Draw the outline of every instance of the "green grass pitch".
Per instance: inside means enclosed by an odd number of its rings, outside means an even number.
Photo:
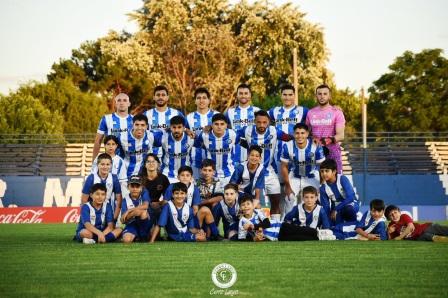
[[[217,265],[225,262],[234,266],[237,272],[237,281],[230,289],[235,296],[264,297],[448,297],[448,244],[401,241],[374,242],[348,241],[261,243],[184,243],[160,242],[152,245],[145,243],[126,245],[119,243],[103,245],[84,245],[71,241],[76,225],[35,224],[31,225],[0,225],[0,297],[46,296],[59,297],[200,297],[223,296],[213,291],[218,289],[211,281],[211,271]]]

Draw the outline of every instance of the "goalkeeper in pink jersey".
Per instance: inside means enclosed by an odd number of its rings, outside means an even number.
[[[318,105],[307,112],[306,123],[311,129],[311,133],[315,141],[317,141],[320,145],[324,146],[324,151],[327,158],[330,158],[335,160],[337,164],[337,172],[342,174],[342,163],[340,142],[344,140],[345,118],[341,109],[330,105],[331,93],[330,87],[324,84],[316,87],[316,97]]]

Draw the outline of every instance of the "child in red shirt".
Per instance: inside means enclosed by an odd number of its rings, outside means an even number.
[[[425,241],[444,242],[448,242],[448,226],[443,226],[429,222],[421,224],[412,222],[414,221],[408,214],[402,214],[397,206],[391,205],[386,208],[385,213],[386,218],[390,221],[387,231],[389,240],[414,240]]]

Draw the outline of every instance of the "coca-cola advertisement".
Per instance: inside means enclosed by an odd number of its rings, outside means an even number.
[[[22,223],[26,224],[39,223],[76,223],[79,221],[80,213],[80,207],[17,207],[15,208],[0,208],[0,224],[15,224]]]

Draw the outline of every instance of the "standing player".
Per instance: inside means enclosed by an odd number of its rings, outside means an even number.
[[[317,166],[326,159],[325,158],[322,148],[308,138],[309,134],[308,125],[301,123],[299,123],[294,126],[294,141],[283,144],[281,162],[281,172],[285,185],[285,199],[282,214],[286,214],[292,209],[296,202],[296,197],[302,197],[301,192],[305,186],[312,186],[319,190],[319,171]],[[292,164],[292,172],[289,171],[289,165]]]
[[[281,87],[281,98],[284,106],[279,107],[275,107],[269,110],[269,115],[272,122],[278,130],[290,135],[294,135],[294,125],[298,123],[305,123],[306,117],[308,110],[307,108],[300,106],[295,105],[295,90],[294,86],[288,84]],[[281,161],[280,160],[283,146],[284,142],[279,139],[277,147],[277,152],[275,157],[275,161],[274,168],[279,174]],[[281,175],[280,176],[280,181],[283,183]]]
[[[234,170],[233,162],[234,158],[235,150],[236,133],[232,130],[227,128],[227,123],[226,118],[223,114],[219,113],[212,116],[212,130],[209,132],[204,132],[199,135],[195,142],[195,147],[205,149],[207,159],[211,159],[215,163],[216,169],[216,177],[219,178],[222,185],[227,185]]]
[[[307,116],[306,121],[307,125],[310,127],[312,136],[319,143],[327,148],[329,152],[327,157],[335,160],[337,164],[337,170],[339,174],[342,174],[342,163],[340,142],[344,140],[345,120],[342,110],[336,107],[330,106],[331,92],[329,86],[325,85],[321,85],[316,88],[316,98],[319,105],[310,110]]]
[[[218,112],[214,110],[210,109],[210,95],[209,91],[205,88],[197,88],[194,93],[195,102],[197,110],[187,115],[187,126],[196,136],[200,134],[205,127],[211,125],[213,115],[217,114]],[[202,161],[205,157],[205,151],[202,149],[193,147],[191,152],[192,162],[192,166],[195,179],[199,179],[200,174],[199,173],[201,166]]]
[[[255,125],[248,126],[239,131],[237,141],[240,139],[245,139],[249,147],[252,145],[259,145],[263,150],[262,159],[265,170],[265,194],[268,195],[270,202],[270,209],[271,219],[278,221],[280,221],[280,204],[281,192],[279,179],[272,166],[277,145],[278,140],[282,140],[286,141],[291,139],[291,136],[272,126],[270,126],[271,120],[267,112],[263,110],[255,112]]]
[[[100,122],[95,139],[94,144],[92,156],[93,160],[98,155],[102,140],[105,135],[114,135],[121,139],[126,139],[128,131],[132,130],[132,115],[130,115],[128,111],[130,106],[130,101],[128,95],[121,93],[114,97],[116,112],[114,113],[105,115],[101,118]],[[120,156],[124,152],[119,152]]]
[[[148,120],[146,116],[142,114],[139,114],[133,117],[133,127],[131,131],[129,131],[126,139],[122,139],[121,142],[122,147],[125,154],[125,162],[127,169],[127,176],[138,175],[142,166],[144,158],[147,154],[152,152],[152,148],[154,143],[154,136],[152,132],[147,131],[148,125]],[[161,132],[155,132],[159,138],[161,136]]]
[[[250,125],[254,123],[255,115],[259,108],[251,105],[251,92],[250,87],[246,84],[240,84],[237,88],[237,94],[238,106],[229,108],[225,113],[225,115],[227,118],[231,129],[237,131],[246,126]],[[235,147],[235,154],[236,162],[242,162],[246,161],[247,157],[247,151],[238,144]]]
[[[143,113],[147,118],[150,121],[148,129],[152,131],[157,130],[166,130],[169,126],[171,117],[178,115],[184,116],[180,111],[173,108],[168,107],[169,96],[167,87],[160,85],[155,88],[153,98],[155,102],[155,107],[146,111]]]
[[[185,120],[182,116],[178,115],[170,119],[170,131],[163,134],[160,143],[162,149],[163,155],[162,171],[165,176],[167,176],[171,183],[178,182],[177,175],[178,169],[183,166],[190,166],[191,149],[192,149],[195,140],[191,138],[185,132],[184,122],[185,124]]]

